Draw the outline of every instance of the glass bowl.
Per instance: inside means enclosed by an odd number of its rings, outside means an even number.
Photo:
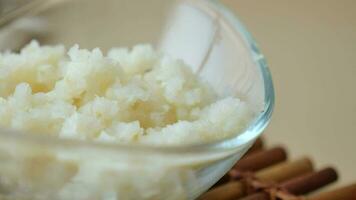
[[[274,105],[274,93],[271,77],[264,58],[250,35],[233,14],[218,1],[210,0],[107,0],[103,1],[91,0],[82,0],[62,1],[43,1],[27,11],[25,16],[7,23],[0,30],[0,49],[16,50],[35,37],[41,44],[53,44],[62,43],[69,47],[77,43],[84,48],[100,47],[104,51],[111,47],[120,46],[132,46],[139,43],[151,43],[159,50],[184,61],[191,66],[193,71],[209,83],[220,96],[235,95],[247,102],[259,113],[244,131],[231,138],[211,143],[176,147],[157,147],[127,144],[106,144],[41,137],[10,130],[1,129],[0,140],[0,199],[70,200],[159,199],[195,199],[212,185],[229,170],[236,161],[247,151],[269,122]]]

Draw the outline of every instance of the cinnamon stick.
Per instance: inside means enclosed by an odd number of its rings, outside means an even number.
[[[325,192],[311,196],[312,197],[306,198],[309,200],[355,200],[356,198],[356,183],[350,185],[336,189],[331,191]]]
[[[272,181],[277,183],[294,178],[300,175],[309,173],[313,171],[313,165],[310,159],[306,157],[299,159],[292,162],[284,162],[256,172],[255,176],[259,179],[265,181]]]
[[[337,175],[336,171],[332,168],[327,168],[317,172],[309,173],[290,180],[286,181],[280,185],[281,188],[294,195],[300,195],[305,194],[320,188],[332,182],[336,181],[337,177]],[[264,192],[260,192],[253,194],[241,199],[242,200],[270,200],[270,197],[268,193]]]
[[[262,170],[256,173],[256,178],[265,181],[276,181],[278,182],[287,180],[305,173],[311,172],[313,168],[310,160],[306,158],[304,158],[291,162],[286,162],[278,164]],[[224,200],[233,200],[241,197],[246,195],[246,185],[239,181],[232,181],[226,184],[215,188],[202,195],[199,199],[202,200],[217,200],[215,199]]]
[[[282,183],[281,187],[286,189],[287,190],[291,193],[296,195],[305,194],[315,190],[324,186],[337,180],[338,176],[337,177],[337,172],[332,168],[326,168],[317,172],[306,174],[290,180]]]
[[[271,199],[269,194],[265,192],[259,192],[254,194],[253,194],[243,198],[242,198],[238,200],[269,200]]]
[[[231,178],[229,173],[230,172],[226,173],[223,177],[219,179],[219,181],[214,184],[210,189],[212,189],[227,183],[231,181]]]
[[[237,170],[239,172],[254,172],[265,168],[276,164],[285,161],[287,158],[287,154],[285,149],[281,147],[277,147],[267,150],[265,150],[250,154],[240,160],[234,165],[233,170]],[[231,177],[229,176],[232,175],[228,173],[222,177],[213,187],[214,188],[230,181]]]
[[[245,157],[253,153],[255,153],[264,149],[264,143],[262,138],[260,137],[261,138],[257,138],[253,145],[251,147],[246,153],[244,156]]]
[[[260,170],[266,167],[271,166],[286,160],[287,158],[287,154],[285,149],[281,147],[274,147],[274,148],[267,150],[261,151],[250,155],[244,158],[237,162],[233,168],[242,171],[252,171],[252,172]]]
[[[199,200],[234,200],[238,198],[246,195],[246,188],[244,184],[242,182],[238,181],[231,181],[221,186],[214,188],[214,189],[207,192],[200,197]]]

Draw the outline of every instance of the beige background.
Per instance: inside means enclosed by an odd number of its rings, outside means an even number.
[[[317,167],[331,165],[337,167],[341,175],[341,184],[349,183],[356,180],[356,84],[356,0],[267,0],[222,0],[229,6],[238,13],[240,18],[254,36],[267,58],[273,76],[276,93],[276,107],[272,121],[265,135],[270,144],[281,144],[288,145],[291,156],[296,157],[303,155],[310,155],[316,162]]]

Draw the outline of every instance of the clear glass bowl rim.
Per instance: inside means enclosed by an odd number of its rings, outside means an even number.
[[[218,0],[205,0],[211,4],[216,11],[232,26],[234,30],[240,34],[245,41],[256,64],[261,72],[264,85],[264,91],[265,95],[264,99],[264,109],[242,133],[234,137],[208,143],[179,146],[156,146],[141,144],[98,143],[85,141],[80,141],[33,135],[29,135],[16,131],[5,129],[1,130],[0,137],[4,139],[19,140],[33,143],[50,145],[53,147],[59,147],[64,146],[74,148],[79,148],[83,147],[92,148],[96,148],[105,150],[120,151],[130,151],[130,153],[159,153],[167,154],[188,153],[186,152],[197,153],[222,152],[236,149],[252,142],[260,135],[269,122],[274,108],[274,89],[271,75],[266,62],[265,58],[260,51],[255,41],[251,35],[231,10],[224,5]]]

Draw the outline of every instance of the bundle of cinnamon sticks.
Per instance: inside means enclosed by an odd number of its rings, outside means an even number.
[[[276,147],[269,149],[265,149],[264,144],[262,139],[258,139],[245,156],[235,164],[233,168],[223,177],[207,192],[200,197],[199,200],[278,200],[345,200],[356,200],[356,183],[351,185],[346,186],[330,191],[322,192],[312,195],[310,193],[336,181],[338,177],[336,170],[330,167],[316,170],[313,166],[311,159],[306,157],[294,160],[288,160],[285,148],[281,147]]]

